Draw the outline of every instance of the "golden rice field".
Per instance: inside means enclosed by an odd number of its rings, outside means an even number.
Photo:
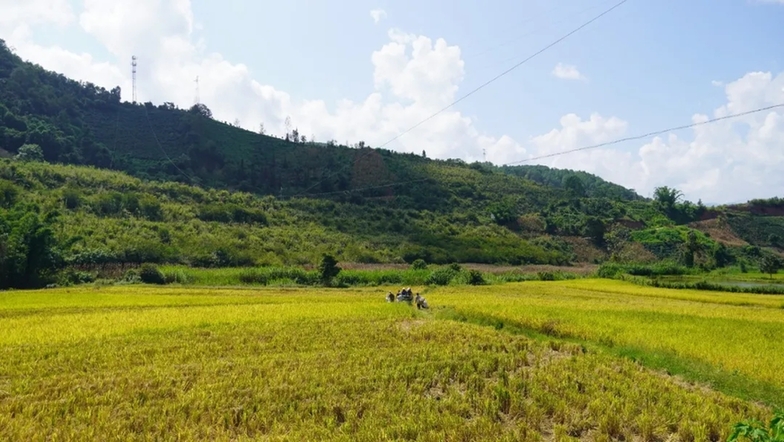
[[[396,440],[718,441],[726,438],[734,422],[748,418],[768,419],[776,397],[755,396],[760,386],[774,392],[784,384],[781,344],[784,340],[784,301],[781,297],[664,290],[597,279],[562,282],[535,282],[482,287],[444,287],[426,292],[433,310],[421,313],[406,305],[383,302],[384,289],[217,289],[129,286],[1,293],[0,301],[0,440],[358,440],[363,441]],[[735,380],[716,389],[706,387],[723,372]],[[686,378],[669,376],[645,365],[683,370]],[[705,382],[686,382],[691,377]]]

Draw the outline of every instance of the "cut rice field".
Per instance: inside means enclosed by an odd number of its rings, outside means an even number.
[[[405,304],[388,304],[382,299],[388,288],[327,289],[150,287],[144,286],[87,287],[0,294],[0,440],[468,440],[725,441],[734,423],[747,418],[769,419],[774,404],[745,390],[723,392],[648,368],[645,355],[674,354],[672,361],[690,361],[722,371],[738,372],[744,382],[780,386],[784,372],[780,356],[784,300],[776,297],[653,289],[610,281],[580,280],[560,282],[511,284],[491,287],[443,287],[426,292],[432,311],[419,311]],[[637,361],[615,351],[620,347],[636,349]]]

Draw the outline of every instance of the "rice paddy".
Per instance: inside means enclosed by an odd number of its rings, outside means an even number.
[[[404,304],[383,302],[387,288],[323,289],[282,288],[86,287],[0,294],[0,440],[468,440],[715,441],[726,439],[734,423],[747,418],[768,419],[777,398],[760,392],[759,385],[774,393],[784,382],[780,343],[784,341],[784,297],[654,289],[615,281],[576,280],[556,282],[531,282],[483,287],[447,286],[425,292],[433,311],[419,311]],[[717,372],[735,376],[735,384],[712,384]],[[683,366],[685,377],[670,376],[658,368],[676,371]]]

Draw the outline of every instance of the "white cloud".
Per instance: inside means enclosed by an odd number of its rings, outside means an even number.
[[[784,109],[780,108],[764,112],[694,127],[690,141],[675,134],[654,138],[635,151],[619,146],[595,149],[557,157],[542,162],[551,166],[586,170],[650,196],[655,186],[666,185],[679,187],[690,199],[721,202],[746,200],[750,198],[780,196],[784,185],[784,175],[780,173],[780,165],[784,163],[784,149],[780,146],[784,136]],[[623,136],[627,125],[619,120],[604,119],[595,115],[588,121],[583,121],[575,116],[562,117],[561,128],[531,139],[539,154],[567,150],[600,143]],[[784,102],[784,72],[775,77],[770,73],[752,72],[724,86],[728,102],[714,111],[714,117],[722,117]],[[695,123],[707,121],[710,117],[698,114],[692,118]]]
[[[387,17],[387,14],[385,10],[381,9],[375,9],[370,11],[370,15],[374,21],[375,24],[377,24],[383,19]]]
[[[561,79],[572,80],[580,80],[584,81],[588,79],[579,72],[579,71],[575,66],[562,63],[559,62],[552,71],[552,75],[556,77]]]
[[[69,0],[0,0],[0,29],[8,31],[19,26],[32,26],[42,24],[53,24],[61,26],[69,24],[74,20],[74,15]]]
[[[119,0],[112,2],[84,0],[84,7],[75,14],[67,0],[30,0],[23,2],[0,0],[0,29],[22,57],[64,74],[109,88],[121,85],[125,99],[130,97],[130,55],[139,56],[139,100],[171,101],[184,108],[193,104],[195,76],[200,76],[201,100],[209,106],[218,120],[229,121],[240,120],[244,127],[255,131],[261,121],[272,134],[282,135],[284,118],[289,115],[300,132],[319,140],[364,141],[374,146],[384,143],[448,105],[456,98],[465,67],[460,48],[443,41],[394,29],[389,31],[389,41],[371,55],[374,87],[362,101],[342,100],[333,106],[321,100],[294,101],[288,93],[256,81],[245,65],[227,60],[218,53],[208,53],[194,32],[198,27],[188,0]],[[784,111],[780,109],[720,122],[634,144],[618,145],[549,158],[540,162],[551,166],[585,170],[649,195],[655,186],[667,184],[684,190],[689,198],[720,202],[772,196],[784,188],[784,176],[779,170],[784,161]],[[485,150],[489,161],[504,163],[615,140],[634,130],[634,124],[613,116],[564,114],[556,128],[525,140],[516,140],[506,135],[493,136],[479,132],[472,119],[450,108],[386,147],[401,151],[421,153],[424,149],[429,157],[480,160]],[[784,102],[784,74],[753,72],[723,86],[727,102],[712,113],[717,117]],[[36,45],[32,30],[40,25],[77,26],[94,37],[114,58],[109,62],[97,60],[90,54],[73,52],[58,46]],[[574,66],[559,64],[552,73],[562,78],[585,79]],[[707,115],[694,115],[695,121],[705,121]]]

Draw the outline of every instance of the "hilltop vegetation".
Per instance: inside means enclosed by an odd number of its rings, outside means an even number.
[[[751,202],[745,207],[712,208],[682,200],[677,189],[660,188],[652,200],[587,173],[551,169],[541,166],[496,167],[491,164],[441,160],[371,148],[360,142],[352,147],[309,141],[294,128],[282,139],[255,133],[214,120],[205,104],[184,111],[169,102],[161,105],[122,103],[122,91],[76,82],[21,60],[0,43],[0,153],[13,158],[0,161],[1,233],[7,252],[2,259],[2,287],[38,286],[54,279],[59,270],[70,267],[88,268],[110,264],[168,263],[202,267],[315,264],[327,252],[341,261],[368,263],[410,263],[418,259],[439,264],[462,262],[518,265],[608,261],[644,263],[667,261],[694,268],[709,269],[736,264],[757,266],[764,257],[780,251],[782,201]],[[743,246],[714,237],[697,221],[719,217],[732,236],[747,241]]]

